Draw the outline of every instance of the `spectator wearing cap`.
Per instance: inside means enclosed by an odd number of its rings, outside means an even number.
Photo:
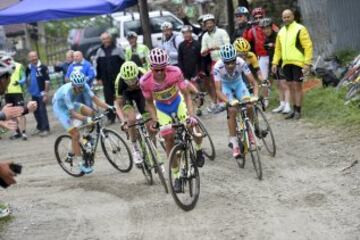
[[[203,35],[201,45],[201,55],[204,56],[210,55],[212,63],[211,64],[211,70],[215,64],[220,58],[220,47],[225,44],[230,43],[230,38],[227,32],[223,29],[217,27],[215,21],[214,15],[210,14],[205,14],[203,17],[203,23],[208,31]],[[217,104],[217,100],[214,81],[213,76],[211,76],[210,84],[210,96],[212,100],[212,104],[208,109],[209,112],[218,112],[219,109],[221,109]]]
[[[252,13],[253,19],[252,26],[243,33],[243,37],[249,41],[251,45],[253,50],[259,59],[259,64],[262,75],[264,79],[268,79],[269,75],[269,56],[267,51],[264,46],[265,42],[265,35],[262,29],[259,25],[259,21],[265,17],[265,11],[263,8],[259,7],[253,9],[251,15]],[[279,30],[273,24],[274,30]]]
[[[112,37],[108,32],[104,32],[101,36],[102,45],[97,51],[95,58],[96,60],[96,71],[97,75],[96,77],[99,83],[102,83],[104,92],[105,102],[109,105],[114,105],[115,95],[115,81],[118,74],[121,66],[125,60],[125,55],[123,49],[119,47],[116,47],[115,43],[112,38]],[[115,123],[116,115],[112,112],[107,115],[110,123]]]
[[[178,51],[180,43],[184,40],[182,36],[182,35],[173,32],[173,27],[172,23],[168,22],[165,22],[161,24],[161,29],[163,33],[163,38],[162,47],[167,53],[169,57],[169,64],[174,66],[178,66]]]
[[[147,56],[148,56],[150,52],[149,48],[145,45],[137,42],[138,36],[136,32],[130,31],[127,34],[127,39],[129,43],[130,46],[125,49],[125,60],[127,61],[131,61],[135,62],[138,66],[144,68],[145,70],[149,70],[150,69],[150,65]]]
[[[293,105],[293,112],[288,115],[286,119],[301,119],[301,111],[303,95],[303,73],[309,73],[313,55],[313,48],[311,39],[308,31],[305,26],[297,23],[294,19],[294,13],[288,9],[283,11],[282,15],[282,19],[285,25],[280,30],[276,38],[275,51],[274,57],[272,63],[272,72],[276,73],[281,58],[282,61],[282,67],[284,75],[290,88],[291,97]]]
[[[184,25],[181,30],[184,40],[179,46],[178,55],[178,64],[183,73],[185,79],[191,81],[197,88],[197,82],[198,77],[201,72],[201,54],[200,52],[201,48],[200,44],[197,40],[193,39],[192,32],[193,28],[189,25]]]
[[[234,11],[236,27],[231,39],[232,39],[231,42],[233,42],[238,38],[243,36],[243,33],[252,25],[249,25],[249,18],[250,14],[248,9],[245,7],[241,6],[237,8],[236,7],[235,13]]]

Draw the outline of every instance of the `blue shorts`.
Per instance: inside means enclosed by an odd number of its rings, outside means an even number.
[[[229,102],[235,98],[240,101],[241,99],[245,97],[249,97],[250,95],[248,88],[247,88],[245,83],[241,80],[239,80],[232,82],[228,82],[222,81],[222,91],[224,95],[226,95],[227,98]]]
[[[69,132],[70,131],[74,128],[72,121],[72,118],[69,110],[63,107],[62,107],[55,103],[54,105],[53,103],[53,111],[55,115],[55,117],[59,120],[61,124],[65,129],[65,130]],[[81,110],[82,106],[85,106],[81,103],[75,102],[74,105],[75,108],[74,109],[76,112],[81,113]]]

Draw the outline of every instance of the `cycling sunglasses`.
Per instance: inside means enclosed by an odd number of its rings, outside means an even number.
[[[157,72],[165,72],[165,68],[161,68],[157,69],[152,69],[152,71]]]

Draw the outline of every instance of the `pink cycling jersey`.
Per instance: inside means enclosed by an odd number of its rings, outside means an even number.
[[[158,83],[153,77],[151,70],[143,76],[140,80],[140,86],[143,94],[145,98],[149,98],[153,97],[157,101],[167,104],[171,104],[179,94],[179,90],[183,90],[187,88],[187,84],[184,79],[183,75],[181,71],[178,67],[172,66],[165,66],[165,79],[162,83]]]

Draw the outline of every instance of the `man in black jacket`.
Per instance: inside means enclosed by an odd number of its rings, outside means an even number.
[[[98,50],[96,55],[97,71],[97,80],[102,83],[104,92],[105,102],[109,105],[113,106],[115,98],[115,88],[114,86],[117,75],[119,73],[121,65],[125,62],[125,55],[123,49],[116,47],[114,42],[110,34],[105,32],[101,35],[102,45]],[[108,114],[108,118],[111,123],[115,122],[116,115],[112,112]]]
[[[49,99],[49,95],[50,81],[49,74],[47,66],[43,65],[38,58],[38,54],[34,51],[30,51],[28,55],[29,61],[30,63],[26,69],[26,73],[28,90],[32,97],[32,100],[37,102],[38,109],[33,113],[37,122],[37,126],[32,135],[36,135],[38,134],[42,137],[49,135],[49,130],[50,130],[47,112],[46,105]]]

